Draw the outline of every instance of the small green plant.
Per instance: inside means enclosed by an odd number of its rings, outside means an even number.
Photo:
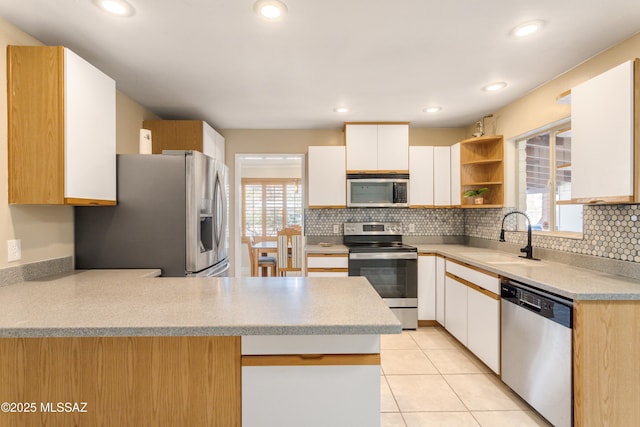
[[[489,191],[489,189],[487,188],[479,188],[481,189],[472,190],[468,190],[463,193],[464,198],[465,197],[478,197]]]

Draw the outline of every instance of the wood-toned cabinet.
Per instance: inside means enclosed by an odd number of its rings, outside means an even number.
[[[640,151],[640,125],[637,117],[640,104],[640,59],[626,62],[571,89],[572,146],[571,150],[572,162],[571,169],[572,203],[637,203],[640,199]]]
[[[484,136],[460,141],[460,177],[461,193],[482,188],[488,188],[488,192],[483,195],[484,204],[474,204],[474,197],[463,197],[461,201],[461,207],[468,208],[502,207],[504,203],[504,161],[503,138],[500,134],[496,136]]]
[[[115,81],[70,50],[61,46],[7,46],[8,93],[8,185],[9,203],[17,204],[90,205],[114,205],[116,201],[116,100]]]
[[[348,253],[309,253],[307,256],[307,277],[348,277]]]
[[[152,150],[153,154],[160,154],[164,150],[192,150],[199,151],[218,160],[223,161],[226,165],[225,156],[225,138],[204,121],[196,120],[145,120],[142,127],[151,131],[152,135]]]
[[[345,146],[310,146],[308,150],[308,204],[310,208],[346,208],[346,171]]]
[[[396,172],[407,173],[409,169],[409,146],[408,123],[391,123],[387,124],[369,123],[345,123],[346,156],[347,168],[347,173],[368,172]]]

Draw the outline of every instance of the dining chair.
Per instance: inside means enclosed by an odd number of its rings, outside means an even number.
[[[257,266],[256,263],[256,252],[260,250],[255,247],[255,236],[249,236],[248,238],[249,240],[247,245],[248,247],[250,261],[251,275],[254,276],[254,270],[257,276],[260,276],[260,270],[262,270],[262,276],[267,276],[270,271],[270,276],[276,276],[277,274],[276,257],[257,254]]]
[[[287,272],[291,271],[302,272],[302,236],[301,229],[289,227],[277,231],[277,260],[278,274],[285,277]]]

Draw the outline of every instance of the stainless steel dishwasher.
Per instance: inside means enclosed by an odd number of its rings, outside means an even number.
[[[520,283],[504,279],[501,285],[502,307],[502,380],[552,424],[557,427],[572,426],[573,395],[572,390],[572,301],[530,287]]]

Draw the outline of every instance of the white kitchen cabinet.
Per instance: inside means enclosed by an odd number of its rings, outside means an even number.
[[[307,260],[307,277],[348,277],[348,253],[309,253],[306,258]]]
[[[445,279],[445,321],[446,329],[463,344],[467,346],[468,319],[467,296],[467,287],[454,278],[447,276]]]
[[[433,254],[419,254],[418,261],[418,321],[432,321],[436,319],[436,256]]]
[[[471,288],[467,288],[468,325],[467,338],[467,347],[492,370],[498,374],[500,371],[500,300],[494,296],[486,294]]]
[[[408,124],[390,124],[360,123],[356,124],[346,123],[345,128],[346,150],[346,164],[348,172],[373,172],[377,171],[406,173],[409,168],[409,147]]]
[[[446,146],[438,146],[434,148],[434,206],[451,206],[451,162],[450,147]]]
[[[226,164],[225,159],[225,138],[219,133],[209,125],[205,122],[203,122],[203,153],[216,159],[221,161]]]
[[[434,203],[433,201],[434,183],[434,147],[430,146],[409,146],[409,165],[410,183],[409,187],[410,191],[409,200],[412,207],[432,207]]]
[[[640,78],[638,59],[634,61],[628,61],[571,89],[572,146],[571,150],[572,164],[572,201],[579,203],[627,203],[638,201],[638,190],[633,188],[639,176],[634,177],[634,159],[637,159],[640,135],[634,133],[634,119],[640,96],[636,87]]]
[[[380,390],[379,335],[334,336],[319,335],[315,336],[242,336],[242,426],[274,426],[281,427],[314,426],[374,426],[380,424]]]
[[[114,205],[116,201],[116,132],[115,81],[70,50],[61,46],[9,46],[7,50],[8,68],[8,97],[9,121],[8,144],[9,166],[9,202],[25,204]]]
[[[445,328],[490,368],[496,373],[500,374],[500,280],[498,276],[448,259],[446,263],[445,294]]]
[[[308,151],[308,204],[310,208],[325,207],[343,208],[346,207],[346,173],[345,146],[309,146]]]
[[[450,203],[453,206],[461,206],[461,178],[460,155],[460,143],[456,143],[450,147],[450,190],[451,194]]]
[[[436,305],[436,319],[439,324],[446,327],[445,320],[445,281],[446,273],[445,258],[441,256],[437,256],[436,259]]]
[[[226,163],[225,160],[226,150],[224,137],[207,123],[200,120],[143,120],[143,128],[151,131],[152,135],[152,150],[153,154],[160,154],[165,150],[193,150],[201,152],[209,156]]]

